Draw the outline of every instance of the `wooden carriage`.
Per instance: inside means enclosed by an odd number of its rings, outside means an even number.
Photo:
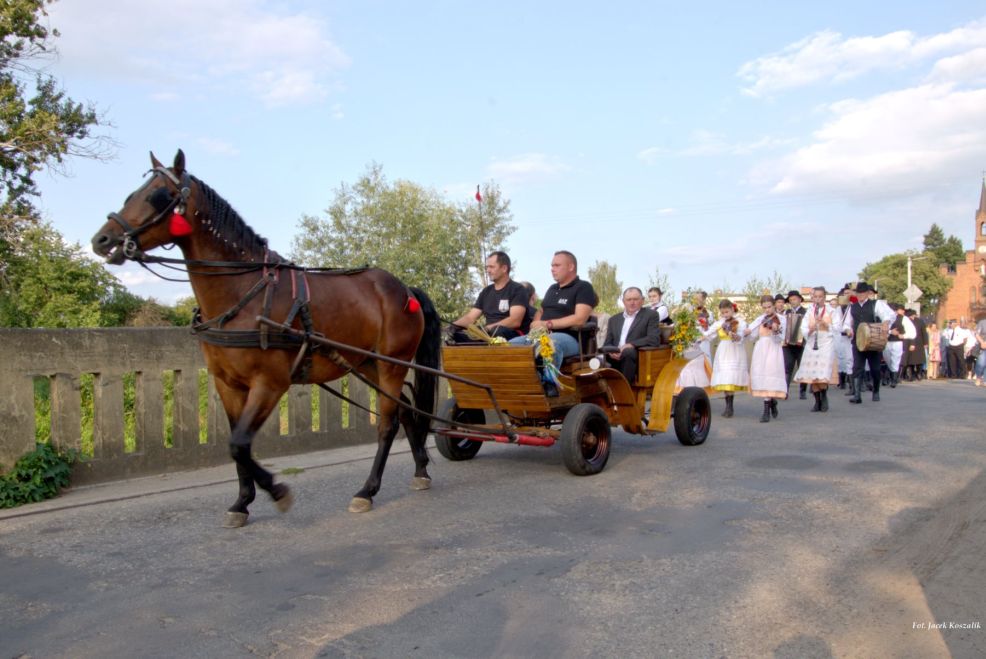
[[[448,421],[435,429],[437,450],[450,460],[464,460],[474,457],[485,440],[547,447],[560,442],[566,468],[578,475],[596,474],[605,467],[611,446],[612,425],[634,434],[649,435],[665,432],[673,422],[680,444],[692,446],[704,443],[711,425],[710,403],[705,390],[690,386],[675,394],[675,382],[688,360],[672,357],[670,347],[640,349],[638,371],[635,380],[629,383],[622,373],[612,368],[593,368],[597,363],[586,355],[571,359],[562,367],[561,386],[557,396],[546,395],[533,350],[530,346],[480,345],[456,345],[443,348],[443,371],[486,386],[481,387],[451,378],[452,395],[438,415]]]

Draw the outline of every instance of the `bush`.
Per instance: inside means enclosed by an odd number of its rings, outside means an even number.
[[[62,454],[49,444],[37,443],[35,449],[18,459],[11,472],[0,477],[0,508],[11,508],[27,503],[38,502],[56,496],[62,488],[68,486],[71,464],[77,459],[74,450]]]

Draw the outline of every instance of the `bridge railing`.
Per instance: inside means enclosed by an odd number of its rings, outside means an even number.
[[[115,329],[24,330],[0,329],[0,463],[7,468],[50,428],[50,441],[58,447],[80,450],[84,455],[73,471],[73,484],[92,483],[228,463],[229,425],[211,379],[205,375],[205,364],[198,342],[183,328],[123,328]],[[264,458],[376,441],[375,419],[313,385],[293,385],[286,395],[287,402],[265,422],[254,444],[256,455]],[[351,376],[345,386],[351,399],[373,409],[370,389]],[[342,380],[332,384],[338,391]]]

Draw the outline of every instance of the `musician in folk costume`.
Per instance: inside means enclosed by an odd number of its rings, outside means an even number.
[[[804,349],[804,336],[803,323],[806,310],[803,306],[803,298],[800,292],[792,289],[787,296],[789,307],[786,313],[786,324],[784,342],[782,347],[785,361],[786,378],[789,385],[800,362]],[[806,399],[806,385],[802,383],[799,387],[799,399]]]
[[[746,349],[742,341],[746,325],[741,319],[735,316],[736,308],[729,300],[724,299],[719,303],[720,319],[713,323],[702,335],[708,340],[718,336],[719,344],[716,350],[711,381],[712,388],[725,393],[726,406],[722,416],[733,417],[733,401],[735,392],[747,390],[750,379]]]
[[[706,308],[707,294],[704,290],[699,290],[693,296],[693,301],[695,314],[699,329],[704,335],[715,321],[715,317],[711,310]],[[704,337],[700,343],[700,347],[711,364],[712,361],[711,341]]]
[[[786,297],[782,294],[778,293],[774,298],[774,307],[775,313],[780,316],[784,316],[786,312],[787,308],[787,304]]]
[[[887,344],[883,352],[884,359],[888,367],[890,378],[890,387],[895,388],[899,382],[901,364],[904,351],[904,341],[912,341],[916,336],[916,330],[910,319],[906,317],[904,307],[896,303],[888,303],[895,315],[890,327]]]
[[[872,341],[868,344],[864,344],[862,351],[856,336],[861,334],[880,335],[886,336],[895,315],[885,301],[876,299],[872,288],[865,281],[857,283],[856,292],[857,301],[852,303],[849,308],[850,314],[849,322],[854,360],[853,371],[853,384],[856,394],[850,399],[851,403],[862,404],[863,375],[867,365],[872,375],[873,393],[872,398],[874,402],[879,401],[880,375],[880,364],[882,348],[877,341]],[[863,324],[868,324],[868,332],[863,332]]]
[[[802,384],[810,385],[815,402],[811,412],[827,412],[829,408],[827,395],[828,385],[838,383],[838,364],[835,348],[835,337],[842,329],[840,316],[834,307],[829,306],[826,301],[827,292],[823,286],[812,288],[811,297],[812,303],[807,307],[804,319],[805,347],[797,374],[793,378]]]
[[[927,359],[927,353],[928,334],[926,325],[913,309],[905,310],[905,316],[913,323],[915,330],[915,339],[908,341],[904,341],[904,357],[902,358],[901,377],[909,381],[923,379],[925,374],[925,366]]]
[[[745,336],[756,342],[751,359],[750,368],[750,392],[752,396],[764,399],[764,407],[760,422],[765,423],[778,416],[778,399],[786,399],[788,392],[782,347],[785,316],[777,314],[774,305],[774,299],[769,295],[764,295],[759,299],[763,313],[752,322],[744,332]]]
[[[849,389],[850,393],[845,395],[851,395],[852,388],[851,377],[853,360],[851,341],[848,335],[851,328],[849,320],[850,289],[847,285],[840,290],[833,310],[838,319],[833,322],[833,326],[838,326],[839,330],[835,336],[835,350],[838,367],[839,382],[838,387],[842,389]]]

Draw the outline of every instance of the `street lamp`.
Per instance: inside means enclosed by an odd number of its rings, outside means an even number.
[[[907,255],[907,287],[905,290],[905,298],[910,307],[915,309],[915,311],[919,313],[920,306],[916,307],[917,301],[921,295],[920,289],[915,290],[912,287],[912,261],[923,260],[930,258],[927,256],[920,256],[916,257],[909,253]]]

